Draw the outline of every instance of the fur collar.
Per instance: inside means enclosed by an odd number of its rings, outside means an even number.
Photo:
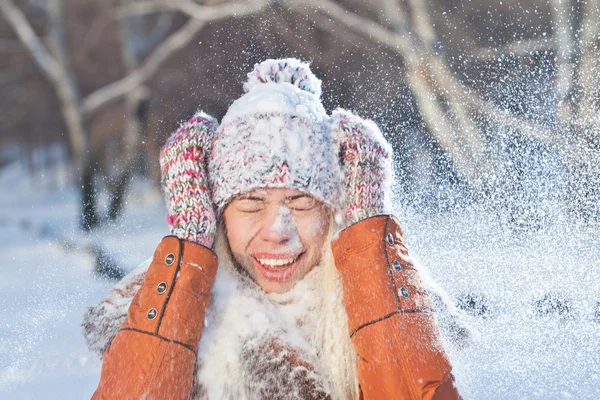
[[[317,333],[323,302],[322,278],[324,266],[318,265],[290,291],[284,294],[266,294],[253,282],[237,271],[227,248],[218,239],[215,249],[219,257],[219,266],[216,278],[211,288],[211,302],[207,311],[204,327],[198,350],[198,359],[194,380],[194,399],[240,399],[265,398],[298,399],[325,398],[330,392],[327,374],[317,350],[320,337]],[[108,347],[126,318],[129,305],[141,285],[151,260],[148,260],[130,273],[112,289],[101,303],[88,309],[83,322],[84,334],[90,349],[101,356]]]
[[[266,294],[253,282],[237,271],[221,230],[215,244],[215,251],[219,258],[219,267],[215,281],[211,289],[211,303],[207,311],[203,333],[199,343],[198,360],[194,378],[194,399],[244,399],[248,398],[321,399],[328,395],[333,399],[346,399],[357,398],[359,393],[356,366],[356,355],[349,337],[341,281],[328,244],[321,263],[290,291],[284,294]],[[142,283],[151,260],[148,260],[130,273],[112,289],[101,303],[88,309],[83,322],[84,335],[90,349],[102,356],[126,318],[129,305]],[[419,268],[423,282],[434,303],[441,329],[452,352],[471,344],[472,334],[463,314],[457,311],[447,296],[430,278],[424,269]]]
[[[322,298],[318,289],[319,278],[322,273],[322,266],[317,266],[289,292],[284,295],[268,296],[252,282],[232,270],[231,266],[221,265],[211,291],[212,298],[198,350],[198,366],[196,374],[197,392],[196,398],[219,399],[272,398],[292,399],[307,398],[324,398],[329,392],[329,385],[315,345],[318,319],[315,315],[320,312]]]

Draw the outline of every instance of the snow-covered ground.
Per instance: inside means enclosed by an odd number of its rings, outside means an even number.
[[[476,343],[469,348],[451,354],[459,387],[466,400],[497,399],[600,399],[600,322],[594,319],[595,308],[600,300],[600,228],[574,225],[558,219],[535,231],[509,232],[498,222],[502,219],[493,213],[467,211],[430,215],[398,210],[404,225],[408,244],[414,257],[429,269],[432,276],[455,299],[468,293],[485,295],[488,311],[485,316],[473,317],[472,323],[478,334]],[[73,189],[41,190],[29,181],[17,165],[0,170],[0,300],[0,399],[86,399],[90,397],[98,381],[101,364],[97,357],[87,351],[80,329],[81,318],[86,307],[99,301],[113,283],[92,276],[94,259],[76,248],[68,251],[51,237],[59,236],[79,244],[100,243],[124,268],[130,268],[150,257],[155,246],[166,231],[162,199],[145,185],[136,185],[129,196],[126,214],[119,222],[91,235],[85,235],[76,230],[77,197]],[[563,315],[537,315],[534,303],[548,293],[563,293]]]
[[[97,356],[87,350],[80,328],[82,316],[87,306],[97,303],[114,283],[94,276],[92,272],[95,261],[92,256],[76,248],[67,250],[52,238],[57,236],[82,245],[100,243],[121,266],[128,269],[149,258],[167,229],[161,197],[139,185],[129,194],[127,214],[119,222],[88,236],[76,230],[77,194],[73,188],[40,191],[39,185],[33,184],[16,165],[0,170],[0,251],[3,255],[0,259],[0,312],[3,317],[0,323],[0,399],[89,399],[97,385],[101,363]]]

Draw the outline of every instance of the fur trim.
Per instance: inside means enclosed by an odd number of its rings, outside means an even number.
[[[444,340],[444,347],[453,351],[460,351],[474,344],[478,333],[474,330],[471,317],[463,311],[458,309],[453,303],[446,291],[439,286],[431,277],[428,270],[419,263],[413,260],[413,264],[417,270],[425,288],[433,304],[437,321]]]
[[[150,265],[152,259],[149,259],[127,274],[118,284],[114,286],[100,303],[95,306],[89,307],[84,315],[82,324],[83,334],[89,350],[97,354],[102,358],[104,353],[108,348],[118,332],[120,327],[126,320],[129,307],[135,295],[141,286],[144,280],[145,274]]]

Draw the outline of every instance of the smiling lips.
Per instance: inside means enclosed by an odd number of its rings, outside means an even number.
[[[273,281],[284,281],[291,277],[299,265],[301,257],[304,253],[300,253],[293,255],[256,254],[252,256],[256,269],[267,279]]]

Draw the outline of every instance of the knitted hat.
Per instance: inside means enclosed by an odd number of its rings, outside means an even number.
[[[321,81],[309,70],[309,64],[295,59],[267,60],[255,66],[243,87],[245,94],[230,106],[217,131],[209,164],[209,176],[213,193],[213,199],[220,212],[235,196],[262,188],[289,188],[304,192],[327,204],[335,210],[341,210],[343,201],[341,167],[331,136],[330,126],[331,120],[320,101]]]

